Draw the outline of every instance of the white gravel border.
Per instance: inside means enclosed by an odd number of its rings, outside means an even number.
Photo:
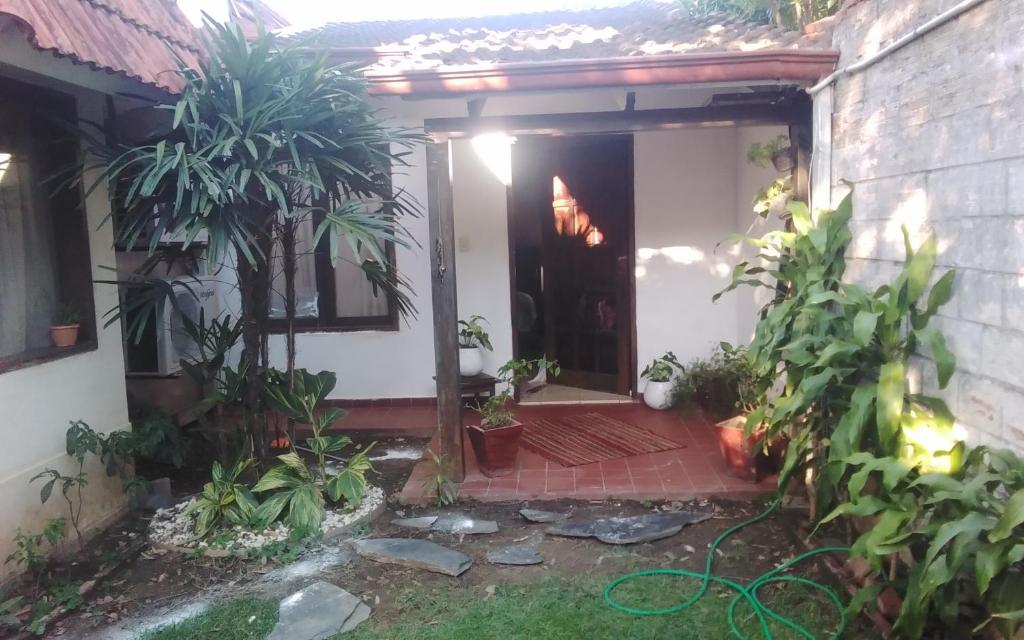
[[[255,551],[271,543],[288,540],[290,529],[279,521],[265,530],[257,532],[236,526],[228,530],[228,539],[211,544],[210,539],[198,539],[195,534],[193,518],[185,512],[195,499],[191,498],[170,508],[157,510],[149,525],[148,538],[151,546],[188,554],[200,553],[209,557],[223,557],[232,556],[247,557]],[[321,528],[324,541],[338,537],[354,527],[370,522],[383,512],[386,506],[385,494],[381,488],[369,484],[359,506],[355,510],[327,509]]]

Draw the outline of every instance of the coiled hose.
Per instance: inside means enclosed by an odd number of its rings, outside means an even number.
[[[823,593],[831,602],[839,616],[839,624],[834,634],[829,637],[833,640],[841,638],[846,626],[845,607],[834,590],[818,582],[802,577],[781,574],[795,565],[817,555],[829,553],[849,553],[849,547],[823,547],[806,552],[759,576],[747,586],[712,573],[712,567],[715,551],[729,536],[768,517],[781,504],[778,498],[761,514],[727,529],[712,542],[707,553],[705,569],[703,573],[672,569],[658,569],[629,573],[614,580],[605,587],[603,595],[607,604],[614,609],[636,616],[662,616],[682,612],[694,605],[706,595],[712,583],[723,585],[737,592],[727,609],[727,620],[732,635],[739,640],[754,640],[741,632],[735,621],[737,607],[742,603],[749,605],[758,619],[762,640],[774,640],[768,621],[774,621],[792,630],[808,640],[816,640],[816,636],[793,620],[769,608],[759,600],[758,593],[762,587],[775,583],[794,583]],[[698,579],[702,582],[697,593],[685,601],[670,607],[658,609],[646,609],[627,606],[616,601],[613,596],[615,590],[627,582],[647,577],[664,575]]]

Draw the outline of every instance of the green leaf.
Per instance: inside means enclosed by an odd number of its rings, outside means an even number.
[[[930,564],[949,542],[955,538],[966,535],[973,539],[980,537],[981,533],[990,529],[995,525],[996,521],[994,517],[978,512],[969,512],[963,518],[943,523],[936,532],[930,544],[924,560],[925,564]]]
[[[876,393],[877,397],[876,420],[879,440],[883,446],[883,450],[889,450],[897,436],[903,410],[905,381],[904,361],[894,361],[885,364],[880,368],[879,379]]]
[[[868,346],[872,341],[879,317],[883,314],[880,312],[872,312],[865,310],[859,310],[853,320],[853,327],[854,341],[861,346]]]
[[[911,258],[906,268],[907,272],[907,286],[908,302],[911,306],[921,297],[927,285],[934,267],[936,256],[936,240],[934,235],[930,235],[917,251]]]
[[[863,496],[855,502],[849,502],[841,504],[820,521],[818,527],[841,516],[857,516],[859,517],[873,515],[891,507],[891,504],[875,496]]]
[[[918,339],[929,346],[932,358],[936,366],[939,385],[940,389],[945,389],[956,369],[956,359],[954,354],[948,349],[944,335],[939,331],[932,329],[920,329],[915,332]]]
[[[291,496],[290,492],[280,492],[271,495],[256,508],[254,515],[254,520],[262,527],[268,526],[279,519],[280,515],[288,504]]]
[[[876,395],[876,385],[864,383],[858,386],[851,395],[850,408],[841,416],[836,428],[831,437],[831,444],[829,452],[829,461],[843,461],[860,447],[862,437],[873,407]]]
[[[787,208],[791,216],[794,228],[798,234],[805,235],[812,229],[813,225],[810,213],[806,203],[798,201],[792,201],[788,203]]]
[[[297,475],[294,469],[287,465],[282,464],[270,468],[260,479],[252,489],[253,492],[257,493],[295,486],[302,481]]]
[[[1013,532],[1014,528],[1024,523],[1024,489],[1019,489],[1011,495],[1006,502],[1004,510],[997,524],[988,534],[988,539],[992,542],[998,542],[1008,538]]]

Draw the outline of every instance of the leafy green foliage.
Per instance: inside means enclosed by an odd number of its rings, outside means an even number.
[[[248,458],[237,461],[230,469],[225,470],[219,462],[214,462],[211,471],[211,481],[205,484],[202,490],[195,498],[187,511],[194,516],[196,534],[200,537],[206,536],[225,525],[249,527],[255,522],[258,503],[249,488],[239,480],[252,461]]]
[[[502,391],[493,395],[481,404],[473,408],[481,414],[481,428],[508,426],[514,422],[514,416],[511,406],[515,389],[524,382],[536,376],[540,370],[545,370],[549,375],[556,376],[560,374],[560,368],[557,362],[542,358],[533,360],[521,359],[508,361],[499,368],[497,379],[506,386]]]
[[[76,306],[70,303],[63,303],[54,314],[53,322],[55,326],[66,326],[78,324],[80,321],[81,315]]]
[[[207,389],[216,379],[225,365],[230,351],[240,339],[242,331],[242,321],[233,319],[230,314],[207,321],[202,308],[197,322],[184,313],[179,313],[182,329],[197,347],[196,353],[193,357],[181,360],[182,369],[197,385],[201,389]]]
[[[441,507],[451,506],[458,501],[458,485],[450,480],[445,471],[445,457],[428,448],[432,470],[430,474],[424,481],[423,486],[425,495],[433,498],[436,504]]]
[[[640,376],[654,382],[670,382],[676,371],[684,371],[683,367],[673,352],[669,351],[654,360],[643,369]]]
[[[698,359],[688,363],[677,380],[674,391],[677,401],[684,406],[696,406],[706,412],[711,419],[717,422],[750,410],[756,397],[755,382],[750,362],[745,349],[722,342],[708,359]]]
[[[458,339],[460,347],[464,348],[481,347],[489,351],[493,350],[489,335],[483,328],[482,323],[487,322],[484,317],[477,315],[473,315],[467,320],[458,320]]]
[[[855,453],[845,461],[857,470],[849,481],[849,500],[827,515],[823,523],[843,515],[873,516],[877,523],[856,540],[851,553],[866,559],[879,573],[896,557],[903,559],[908,568],[895,577],[895,585],[905,598],[893,631],[901,638],[929,637],[941,627],[949,637],[970,637],[991,624],[1002,637],[1011,638],[1024,621],[1024,577],[1019,568],[1024,556],[1024,532],[1018,529],[1024,521],[1024,461],[1011,452],[980,447],[967,451],[962,441],[943,454],[948,460],[944,472],[931,471],[928,462],[908,463],[906,458],[876,457],[868,453]],[[857,608],[875,599],[867,596],[857,601]]]
[[[281,517],[291,528],[305,532],[318,531],[324,515],[326,501],[359,505],[367,485],[366,474],[373,470],[368,456],[373,444],[352,455],[338,473],[328,473],[326,457],[341,453],[353,444],[349,437],[328,434],[333,423],[342,418],[346,412],[336,408],[320,409],[321,404],[336,386],[336,373],[324,371],[314,375],[304,369],[296,369],[290,381],[285,373],[274,372],[264,390],[267,405],[288,418],[309,425],[314,435],[306,440],[310,452],[316,457],[317,465],[311,470],[296,450],[277,457],[280,464],[269,469],[252,489],[257,493],[272,492],[257,509],[256,520],[265,526]]]
[[[936,242],[931,236],[915,252],[907,237],[905,266],[893,281],[870,293],[858,285],[843,282],[846,248],[852,238],[849,227],[853,204],[852,193],[833,211],[818,211],[813,217],[802,202],[790,203],[791,231],[773,231],[760,238],[744,239],[761,250],[759,258],[767,267],[738,263],[726,291],[745,285],[769,287],[776,294],[759,323],[747,352],[756,382],[757,399],[746,423],[748,434],[763,427],[768,440],[786,434],[791,442],[779,483],[784,487],[800,466],[810,464],[819,474],[817,497],[821,509],[832,506],[847,474],[846,458],[854,451],[869,450],[884,456],[897,454],[904,425],[926,420],[945,432],[952,428],[952,416],[942,399],[908,393],[904,381],[908,358],[923,344],[929,345],[941,388],[947,384],[956,362],[939,332],[927,328],[930,319],[949,298],[954,276],[952,270],[941,277],[925,299],[924,294],[935,264]],[[779,375],[786,381],[780,394],[772,392]]]
[[[747,153],[747,162],[752,164],[760,168],[767,168],[771,163],[774,155],[789,146],[789,135],[780,135],[775,138],[766,142],[755,142],[749,145]]]
[[[7,628],[17,629],[21,627],[21,622],[17,615],[23,605],[25,599],[21,596],[7,597],[7,592],[0,592],[0,629]]]
[[[178,427],[169,415],[159,410],[149,410],[132,421],[132,435],[133,439],[131,449],[133,458],[137,460],[142,459],[181,468],[185,460],[187,449]]]
[[[801,29],[807,25],[834,14],[841,7],[841,0],[680,0],[685,8],[693,17],[708,17],[721,13],[747,20],[767,24],[771,24],[790,29]]]

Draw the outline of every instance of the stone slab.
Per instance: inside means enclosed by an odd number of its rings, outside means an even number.
[[[357,597],[341,588],[327,582],[317,582],[281,600],[279,608],[279,619],[267,640],[325,640],[339,633],[351,630],[369,617],[370,609]]]
[[[525,508],[520,510],[522,517],[531,522],[545,524],[565,521],[569,518],[568,514]]]
[[[472,564],[472,559],[467,555],[426,540],[396,538],[356,539],[352,544],[359,555],[378,562],[396,564],[457,577],[466,571]]]
[[[512,546],[490,551],[486,555],[488,561],[493,564],[521,566],[534,565],[543,563],[544,558],[535,548],[527,546]]]
[[[607,544],[634,544],[653,541],[678,534],[684,527],[710,518],[712,514],[684,512],[659,513],[636,516],[603,518],[587,522],[557,524],[547,529],[547,534],[570,537],[594,537]]]

